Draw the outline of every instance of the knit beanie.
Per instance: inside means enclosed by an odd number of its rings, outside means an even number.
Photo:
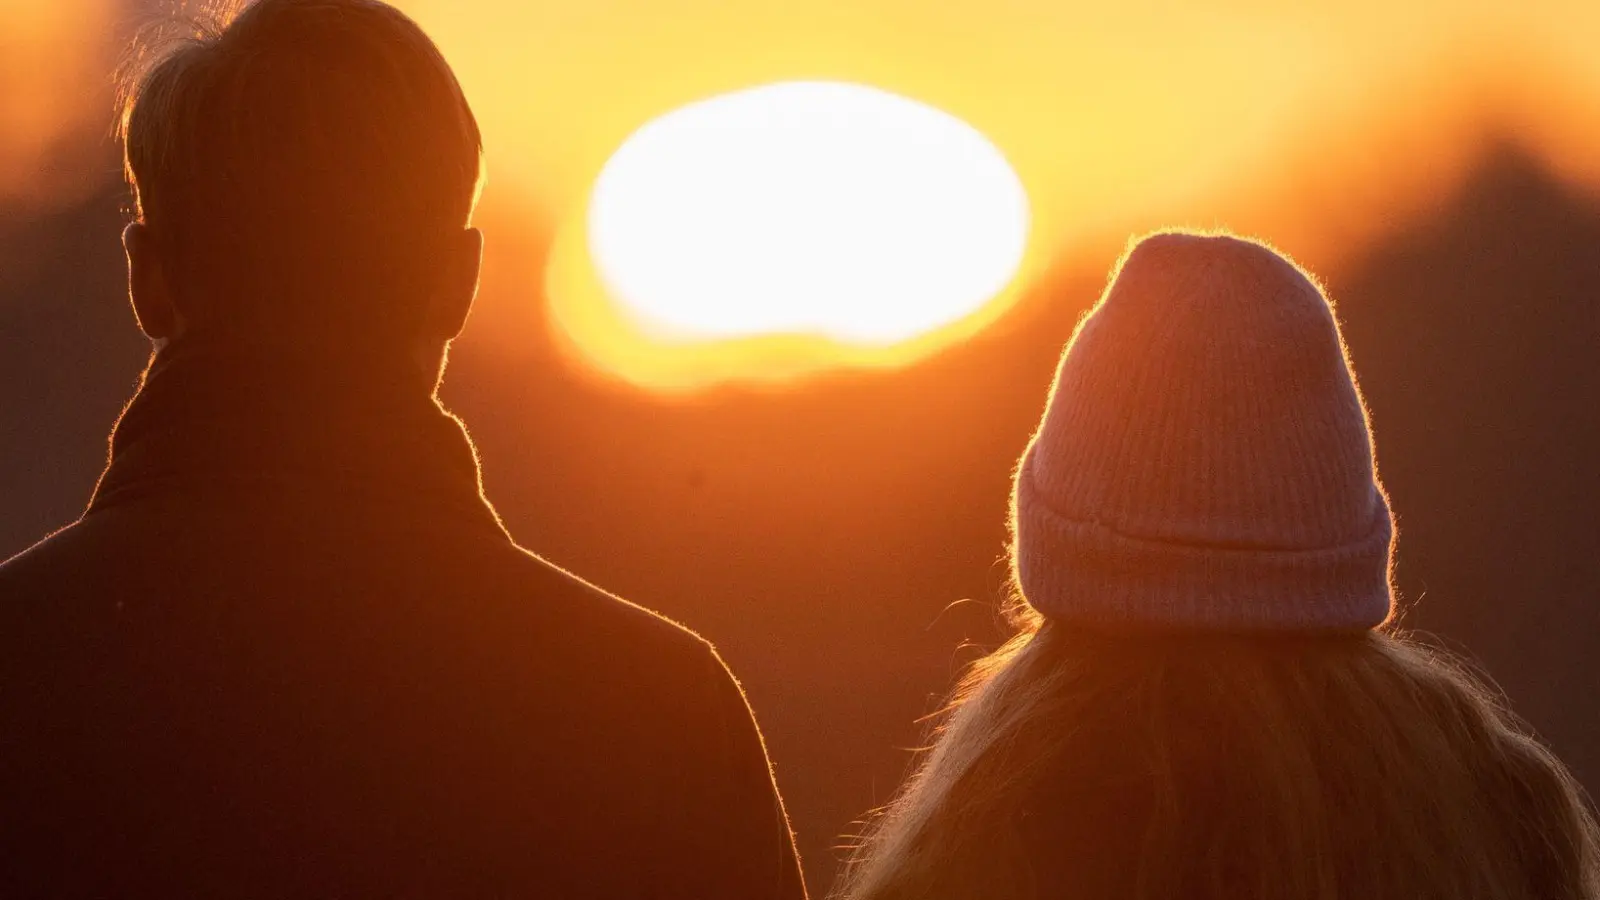
[[[1063,356],[1041,425],[1019,463],[1013,495],[1014,566],[1025,599],[1047,618],[1113,628],[1320,632],[1359,631],[1383,624],[1390,612],[1391,513],[1375,470],[1366,416],[1330,304],[1316,284],[1293,263],[1261,244],[1230,236],[1159,232],[1137,243],[1124,258],[1103,298],[1080,324]]]

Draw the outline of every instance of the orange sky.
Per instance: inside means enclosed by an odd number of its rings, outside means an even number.
[[[1600,185],[1600,105],[1600,57],[1589,44],[1600,31],[1600,3],[1442,0],[1308,0],[1296,3],[1129,0],[1097,4],[1034,0],[399,0],[433,35],[457,70],[485,128],[491,173],[488,204],[535,206],[521,214],[558,224],[575,222],[596,173],[627,135],[651,118],[694,100],[774,80],[817,78],[864,82],[936,106],[976,126],[1005,153],[1029,192],[1034,220],[1031,271],[1058,252],[1164,222],[1247,227],[1316,258],[1360,238],[1369,205],[1414,203],[1464,167],[1486,104],[1567,174]],[[111,174],[72,166],[55,142],[65,134],[104,134],[115,0],[0,0],[0,199],[56,194]],[[616,340],[618,354],[657,351],[624,334]]]
[[[85,168],[87,161],[74,158],[74,148],[61,140],[107,129],[110,122],[109,93],[114,0],[0,0],[0,201],[40,202],[67,193],[77,197],[85,187],[93,189],[93,174]]]
[[[1090,4],[1045,0],[624,0],[403,0],[402,4],[432,32],[459,71],[487,129],[495,174],[515,180],[562,212],[577,202],[610,152],[638,125],[685,102],[769,80],[822,77],[873,84],[946,109],[978,127],[1005,151],[1034,196],[1039,239],[1058,244],[1153,209],[1179,208],[1252,170],[1306,130],[1357,115],[1398,85],[1421,94],[1434,72],[1525,58],[1600,97],[1600,58],[1585,35],[1600,34],[1600,3],[1475,3],[1452,0],[1182,3],[1145,0]],[[1442,79],[1431,88],[1448,95],[1453,85]]]
[[[1585,36],[1600,33],[1600,4],[1365,0],[1074,3],[1057,0],[588,0],[582,3],[529,0],[403,0],[454,62],[487,130],[493,180],[540,203],[570,230],[606,157],[639,125],[685,103],[754,84],[802,77],[864,82],[937,106],[978,127],[1005,153],[1028,189],[1035,216],[1029,274],[1059,251],[1167,222],[1251,228],[1315,258],[1361,238],[1374,207],[1419,205],[1467,166],[1487,103],[1572,175],[1600,176],[1600,128],[1583,127],[1576,109],[1600,110],[1600,61]],[[576,340],[587,356],[627,378],[682,387],[723,377],[801,372],[828,352],[816,342],[764,340],[683,350],[654,345],[587,294],[575,304]],[[906,360],[980,328],[994,311],[880,360],[854,353],[854,364]]]

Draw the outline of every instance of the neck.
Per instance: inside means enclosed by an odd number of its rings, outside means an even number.
[[[201,400],[208,392],[205,378],[222,377],[230,394],[226,399],[226,406],[312,402],[319,403],[355,401],[364,405],[432,398],[438,382],[439,370],[429,371],[408,347],[375,347],[318,336],[268,337],[217,331],[192,331],[157,349],[144,376],[145,383],[181,381],[192,402]]]

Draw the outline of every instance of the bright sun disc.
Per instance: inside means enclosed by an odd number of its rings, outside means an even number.
[[[634,134],[608,162],[592,191],[589,242],[606,285],[642,323],[665,335],[723,338],[768,333],[820,333],[845,341],[879,344],[895,343],[964,316],[1004,288],[1020,264],[1027,234],[1027,207],[1022,185],[1000,152],[973,127],[936,109],[872,88],[838,83],[785,83],[733,93],[691,105],[652,121]]]
[[[1028,244],[1029,210],[1023,185],[1001,152],[974,127],[938,109],[873,88],[843,83],[793,82],[749,89],[691,104],[649,122],[634,133],[607,162],[591,191],[583,231],[590,280],[641,341],[664,351],[707,347],[784,336],[808,340],[815,353],[767,354],[786,373],[828,366],[827,347],[836,359],[900,345],[962,321],[1006,290],[1021,267]],[[759,353],[745,353],[735,370],[702,375],[698,380],[764,375]]]

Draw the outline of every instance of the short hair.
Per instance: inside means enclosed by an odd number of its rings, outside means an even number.
[[[339,318],[358,328],[407,324],[414,318],[402,295],[425,279],[430,252],[445,235],[468,227],[482,186],[482,140],[476,120],[454,75],[438,49],[413,20],[379,0],[262,0],[208,6],[188,18],[163,22],[140,36],[122,74],[118,131],[137,218],[150,227],[162,259],[176,269],[185,288],[185,313],[199,318],[326,325]]]

